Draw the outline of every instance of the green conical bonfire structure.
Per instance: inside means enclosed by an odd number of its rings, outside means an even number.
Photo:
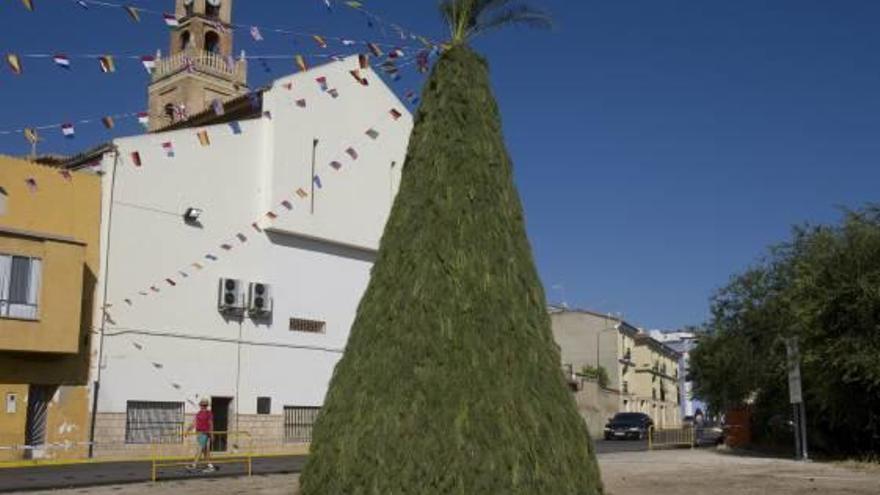
[[[600,477],[589,435],[564,380],[558,350],[553,340],[542,286],[535,268],[524,225],[523,213],[502,135],[498,108],[491,92],[487,64],[464,43],[455,43],[440,56],[427,82],[415,122],[399,192],[386,227],[369,285],[359,307],[344,356],[337,366],[321,414],[314,429],[311,454],[301,478],[301,495],[413,494],[512,495],[602,494]]]

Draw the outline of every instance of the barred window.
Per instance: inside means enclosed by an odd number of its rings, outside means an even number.
[[[325,333],[326,329],[326,322],[320,321],[297,318],[290,318],[290,330],[295,331],[311,333]]]
[[[312,429],[315,421],[321,409],[320,407],[306,407],[284,406],[284,442],[296,443],[300,442],[305,443],[310,442],[312,438]]]
[[[129,444],[172,443],[183,443],[184,420],[184,402],[176,402],[128,401],[127,405],[125,442]]]

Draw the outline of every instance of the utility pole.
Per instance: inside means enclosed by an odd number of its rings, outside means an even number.
[[[792,337],[785,340],[787,355],[787,365],[790,399],[792,405],[793,411],[795,446],[795,460],[808,461],[807,431],[805,405],[803,400],[800,367],[800,357],[798,341],[796,337]]]

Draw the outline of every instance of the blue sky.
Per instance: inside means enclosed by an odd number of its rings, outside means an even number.
[[[551,300],[606,312],[619,312],[635,324],[653,328],[672,328],[705,320],[711,293],[765,252],[766,246],[785,239],[793,223],[837,221],[840,206],[854,207],[878,198],[880,141],[880,2],[869,0],[663,0],[550,0],[539,3],[555,14],[557,26],[553,32],[503,31],[478,41],[475,46],[489,58],[537,263]],[[136,61],[118,61],[118,73],[104,76],[92,60],[74,60],[73,71],[61,71],[48,60],[25,60],[25,74],[15,77],[4,65],[0,70],[0,130],[141,110],[145,107],[147,75]],[[141,24],[132,24],[123,11],[95,7],[85,12],[71,0],[35,0],[37,11],[28,14],[16,0],[0,4],[0,53],[139,54],[167,51],[168,35],[160,18],[144,15]],[[331,15],[320,0],[238,0],[235,22],[313,31],[333,36],[384,41],[381,29],[367,27],[361,16],[339,5]],[[435,1],[366,0],[370,9],[418,32],[437,38],[445,34],[434,9]],[[123,122],[111,133],[96,125],[78,127],[75,140],[66,141],[50,131],[40,150],[72,154],[113,136],[139,133],[135,122]],[[261,44],[238,32],[235,45],[253,55],[319,52],[309,41],[265,32]],[[249,80],[254,87],[294,70],[292,60],[271,61],[271,74],[252,62]],[[20,135],[0,136],[0,154],[24,154],[28,146]],[[123,3],[170,12],[172,0],[132,0]],[[395,89],[419,88],[422,80],[411,70]]]

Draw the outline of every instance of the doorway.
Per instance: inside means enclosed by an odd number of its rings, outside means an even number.
[[[228,438],[230,407],[233,398],[225,397],[211,397],[211,410],[213,414],[213,430],[214,432],[211,444],[211,452],[226,452],[228,445]]]
[[[44,456],[44,446],[46,442],[49,403],[57,390],[57,386],[52,386],[30,385],[28,393],[25,438],[26,445],[30,447],[26,452],[26,457],[37,459]]]

